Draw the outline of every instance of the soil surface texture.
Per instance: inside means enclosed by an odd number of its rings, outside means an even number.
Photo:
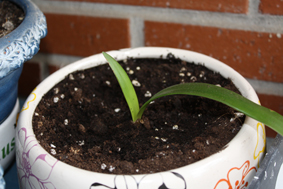
[[[222,150],[229,141],[238,133],[244,120],[245,116],[223,104],[201,97],[182,95],[171,96],[158,99],[147,108],[140,123],[132,123],[131,115],[119,85],[109,65],[105,65],[69,74],[66,78],[51,89],[43,98],[36,109],[33,118],[33,126],[36,137],[42,147],[56,158],[66,163],[80,168],[97,172],[119,174],[141,174],[158,172],[172,169],[187,165],[209,156]],[[199,64],[188,63],[175,58],[171,53],[164,59],[130,59],[122,61],[121,64],[127,72],[133,83],[141,105],[153,95],[162,89],[172,85],[187,82],[205,82],[224,87],[239,93],[231,81],[210,70]]]
[[[8,34],[18,27],[22,22],[24,18],[24,11],[17,5],[9,1],[2,1],[0,0],[0,38]]]

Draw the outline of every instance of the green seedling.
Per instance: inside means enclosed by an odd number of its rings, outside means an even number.
[[[274,111],[259,105],[234,92],[227,89],[210,84],[202,83],[186,83],[174,85],[164,89],[157,93],[153,96],[146,102],[145,102],[140,109],[137,96],[134,88],[130,79],[125,71],[119,63],[112,57],[108,53],[103,52],[104,57],[105,57],[114,73],[118,81],[128,105],[129,106],[133,122],[135,122],[142,118],[143,113],[148,105],[153,101],[158,98],[171,95],[192,95],[204,97],[220,102],[227,105],[264,124],[268,126],[283,136],[283,116]]]

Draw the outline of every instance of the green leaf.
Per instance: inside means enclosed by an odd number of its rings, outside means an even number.
[[[139,111],[139,104],[136,93],[131,81],[128,76],[127,74],[120,64],[113,58],[108,54],[104,52],[102,52],[104,56],[107,60],[117,79],[119,83],[125,98],[128,105],[131,113],[132,119],[135,123],[136,119],[137,121],[137,117],[136,117]]]
[[[149,99],[139,110],[139,105],[136,93],[130,79],[125,71],[117,61],[109,55],[103,51],[103,54],[107,60],[115,75],[119,83],[129,107],[131,112],[132,118],[134,122],[138,119],[141,119],[144,111],[149,104],[156,99],[166,96],[173,95],[192,95],[204,97],[220,102],[229,106],[264,124],[268,126],[283,136],[283,116],[269,109],[259,105],[234,92],[224,88],[209,84],[203,83],[187,83],[175,85],[162,90]]]
[[[283,116],[269,109],[264,107],[257,104],[234,92],[224,88],[209,84],[203,83],[183,83],[185,84],[180,84],[172,86],[162,90],[149,99],[141,108],[137,116],[137,119],[141,119],[143,113],[145,109],[149,104],[151,102],[156,99],[164,96],[181,94],[188,95],[192,95],[204,97],[214,100],[218,101],[231,107],[238,111],[242,112],[248,116],[257,120],[270,127],[277,132],[283,135]]]

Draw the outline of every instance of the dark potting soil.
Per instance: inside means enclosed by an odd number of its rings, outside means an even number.
[[[10,33],[11,32],[20,25],[24,18],[24,12],[20,7],[13,3],[9,1],[2,1],[0,0],[0,38]]]
[[[180,95],[165,97],[158,99],[145,110],[141,123],[134,124],[131,120],[131,115],[119,85],[108,64],[69,74],[65,79],[52,88],[42,99],[35,111],[33,119],[33,126],[36,137],[42,146],[56,158],[68,164],[84,169],[103,173],[124,174],[135,174],[159,172],[176,168],[195,162],[219,151],[236,135],[244,121],[245,116],[222,104],[205,98],[185,95]],[[209,83],[230,89],[239,93],[231,81],[209,70],[201,65],[197,65],[185,62],[168,55],[167,59],[129,59],[120,63],[126,69],[135,86],[135,88],[141,105],[153,95],[164,88],[172,85],[187,82],[204,82]]]

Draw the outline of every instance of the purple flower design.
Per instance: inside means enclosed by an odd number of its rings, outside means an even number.
[[[47,154],[42,154],[35,156],[34,153],[36,153],[38,148],[40,147],[34,135],[27,135],[27,132],[25,128],[21,128],[17,133],[20,145],[23,149],[22,152],[17,151],[17,164],[20,186],[21,184],[21,188],[42,189],[54,189],[56,188],[49,180],[54,167],[58,161],[58,160],[55,161],[49,158]]]

